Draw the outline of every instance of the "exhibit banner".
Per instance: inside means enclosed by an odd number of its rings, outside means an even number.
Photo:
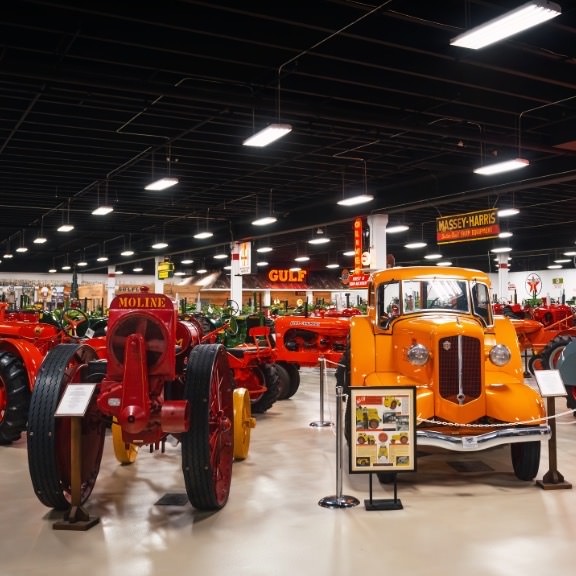
[[[488,209],[479,211],[436,218],[437,244],[443,244],[486,239],[497,237],[500,232],[500,227],[497,218],[497,209]]]
[[[350,404],[351,431],[350,446],[350,469],[351,473],[414,471],[416,467],[416,422],[415,387],[393,387],[356,388],[352,387],[349,400]]]

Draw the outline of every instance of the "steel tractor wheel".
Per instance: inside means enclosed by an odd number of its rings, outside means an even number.
[[[48,353],[39,369],[31,399],[28,422],[28,456],[29,470],[35,494],[44,505],[60,510],[67,510],[71,501],[71,417],[55,417],[56,408],[67,386],[89,381],[90,373],[90,362],[97,361],[97,354],[90,346],[78,344],[59,344]],[[96,406],[96,395],[94,395],[81,422],[81,503],[85,502],[91,493],[99,471],[105,435],[105,422]]]
[[[134,444],[124,442],[122,436],[122,428],[117,422],[116,418],[114,418],[111,425],[111,431],[113,443],[113,448],[115,457],[118,462],[123,465],[133,464],[137,459],[139,447]]]
[[[8,444],[20,438],[21,432],[25,430],[30,398],[28,375],[20,358],[13,354],[5,351],[0,353],[0,445]]]
[[[192,505],[199,510],[219,510],[226,504],[230,489],[234,448],[233,444],[234,438],[233,382],[225,348],[218,344],[203,344],[195,347],[190,354],[187,366],[184,399],[188,400],[190,405],[190,430],[181,434],[182,450],[182,467],[188,498]]]
[[[543,364],[542,356],[539,354],[534,354],[529,358],[528,365],[528,370],[533,376],[536,370],[541,370],[546,368]]]
[[[515,443],[511,444],[511,455],[513,467],[516,477],[521,480],[529,481],[534,479],[538,473],[541,449],[541,442],[523,442],[521,443]]]
[[[256,424],[256,420],[251,415],[251,406],[249,392],[244,388],[236,388],[233,393],[234,425],[234,460],[244,460],[248,455],[250,442],[251,430]]]

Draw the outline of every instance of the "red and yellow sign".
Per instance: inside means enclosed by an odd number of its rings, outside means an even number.
[[[290,283],[304,283],[306,280],[307,270],[300,270],[278,269],[271,269],[268,273],[268,278],[271,282]]]
[[[358,273],[354,273],[349,276],[348,281],[348,286],[351,288],[367,288],[370,276],[369,274]]]
[[[500,229],[497,219],[497,209],[484,210],[451,216],[436,218],[437,240],[437,244],[443,244],[486,239],[497,237],[500,231]]]
[[[363,231],[363,222],[362,218],[356,218],[354,222],[354,269],[359,272],[363,267],[362,263],[363,241],[362,233]]]

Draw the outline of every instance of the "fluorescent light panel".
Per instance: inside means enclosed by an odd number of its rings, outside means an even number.
[[[103,205],[98,207],[92,211],[92,215],[102,216],[111,213],[114,209],[110,206],[105,206]]]
[[[171,187],[179,183],[178,178],[168,177],[164,177],[152,182],[145,187],[145,190],[154,191],[161,191]]]
[[[252,225],[259,226],[263,226],[271,224],[276,222],[277,220],[275,217],[271,216],[266,216],[254,220],[253,222],[252,220]]]
[[[47,242],[47,238],[42,236],[37,236],[33,241],[34,244],[43,244]]]
[[[480,167],[474,170],[474,174],[487,175],[492,175],[511,171],[527,167],[529,165],[529,161],[521,158],[517,158],[517,159],[505,161]]]
[[[74,225],[68,224],[63,224],[56,230],[59,232],[69,232],[73,230],[74,229]]]
[[[468,31],[451,40],[450,45],[472,49],[479,49],[509,37],[558,16],[561,12],[561,7],[554,2],[534,0]]]
[[[361,204],[369,202],[375,198],[371,195],[365,194],[358,195],[343,199],[337,202],[338,205],[345,206],[352,206]]]
[[[213,233],[208,231],[202,231],[204,232],[200,232],[194,235],[194,238],[199,239],[205,239],[209,238],[213,236]]]
[[[264,147],[268,145],[291,132],[292,126],[288,124],[283,124],[273,123],[253,135],[242,142],[244,146],[257,147]]]

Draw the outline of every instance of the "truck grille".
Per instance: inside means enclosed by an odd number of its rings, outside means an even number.
[[[462,404],[479,397],[481,393],[481,364],[480,343],[478,339],[466,336],[452,336],[440,340],[438,352],[439,364],[439,390],[442,397],[448,400]]]

